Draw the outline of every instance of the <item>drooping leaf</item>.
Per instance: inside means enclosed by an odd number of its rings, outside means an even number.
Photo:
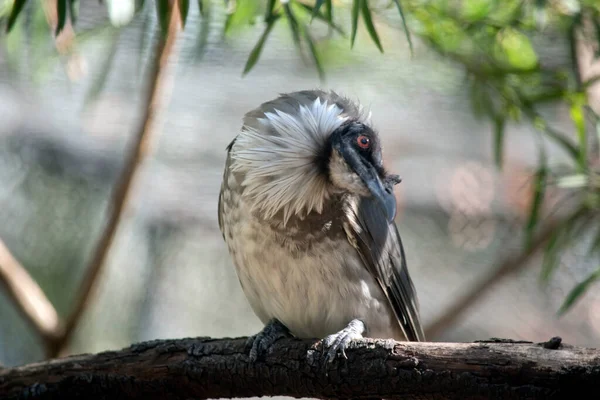
[[[411,54],[413,53],[413,45],[411,35],[409,30],[408,27],[405,16],[400,0],[394,0],[395,3],[399,12],[403,25],[403,27],[407,41],[408,41],[409,47]]]
[[[205,0],[198,0],[197,4],[198,4],[199,13],[201,17],[204,17],[205,13],[205,3],[204,5]],[[209,0],[208,0],[209,2],[211,1]]]
[[[290,7],[290,3],[288,2],[283,5],[285,15],[290,27],[294,43],[300,54],[302,56],[300,36],[300,30],[298,22]]]
[[[69,0],[68,2],[70,19],[73,25],[76,23],[78,17],[79,1],[77,0]]]
[[[313,10],[311,21],[315,18],[320,11],[320,9],[324,3],[326,1],[324,0],[316,0]]]
[[[23,8],[27,0],[15,0],[10,14],[8,20],[6,30],[7,33],[11,31],[14,25],[16,20]]]
[[[361,2],[365,0],[353,0],[352,8],[351,13],[351,48],[353,48],[357,32],[358,26],[358,21],[359,11],[361,6]]]
[[[564,315],[588,289],[595,282],[600,279],[600,268],[599,268],[592,273],[584,280],[575,286],[570,292],[567,296],[565,300],[559,310],[558,315]]]
[[[307,43],[316,68],[321,82],[325,82],[325,76],[324,71],[321,60],[316,47],[313,39],[307,29],[304,29],[304,36]]]
[[[185,26],[189,12],[189,0],[178,0],[179,4],[179,9],[181,18],[182,28],[185,28]]]
[[[245,65],[243,72],[243,76],[250,72],[257,62],[258,61],[263,48],[266,41],[275,24],[280,17],[280,15],[273,15],[271,19],[267,21],[267,25],[264,31],[259,40],[252,50]]]
[[[169,0],[156,0],[157,15],[163,35],[166,35],[168,31],[170,15],[171,9],[170,10]]]
[[[212,15],[212,11],[210,1],[204,6],[201,20],[199,23],[200,25],[196,39],[196,41],[193,52],[192,51],[193,62],[197,62],[201,60],[204,55],[210,31],[210,23]]]
[[[328,24],[330,28],[331,28],[340,34],[340,35],[344,36],[346,35],[344,31],[340,26],[335,23],[327,16],[320,12],[315,15],[315,18],[323,21]],[[304,9],[312,15],[313,11],[313,7],[307,4],[303,3],[298,3],[299,6]]]
[[[540,275],[542,282],[548,282],[550,278],[558,266],[559,264],[559,251],[563,245],[562,238],[564,234],[563,228],[554,231],[545,249],[543,258],[541,274]]]
[[[268,0],[265,13],[265,21],[271,18],[272,14],[273,15],[275,3],[276,3],[276,0]]]
[[[111,42],[105,57],[99,68],[99,73],[93,82],[91,87],[86,96],[83,104],[88,105],[97,98],[105,86],[110,73],[113,69],[112,66],[117,53],[121,30],[117,28],[113,28]]]
[[[57,3],[57,27],[56,25],[55,35],[58,36],[65,26],[67,14],[67,4],[68,0],[57,0],[56,5]]]
[[[505,118],[499,114],[494,117],[494,156],[496,165],[500,168],[502,167],[503,163],[504,136],[505,130]]]
[[[587,137],[585,123],[584,107],[586,104],[585,93],[578,93],[572,97],[575,97],[571,103],[570,112],[571,119],[575,126],[579,143],[579,170],[584,171],[587,164]]]
[[[547,167],[547,159],[544,151],[542,150],[538,169],[535,175],[534,184],[534,195],[532,200],[531,207],[526,227],[526,247],[529,247],[533,238],[534,232],[538,222],[540,214],[546,187],[548,170]]]
[[[365,23],[368,32],[371,38],[374,42],[382,54],[384,52],[378,35],[375,27],[372,20],[372,15],[367,0],[361,0],[361,8],[363,19]]]

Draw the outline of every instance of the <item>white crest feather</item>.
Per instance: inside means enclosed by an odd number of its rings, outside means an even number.
[[[258,130],[247,126],[238,137],[232,149],[232,170],[243,174],[244,195],[254,210],[259,210],[268,220],[283,209],[283,221],[285,225],[292,215],[302,218],[311,211],[322,212],[324,204],[330,194],[327,180],[316,167],[315,162],[327,139],[347,118],[339,107],[317,98],[311,105],[299,105],[298,114],[289,114],[276,109],[272,112],[266,112],[259,122],[264,126],[265,130]]]

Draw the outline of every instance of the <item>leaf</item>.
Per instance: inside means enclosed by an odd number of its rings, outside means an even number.
[[[561,241],[564,235],[563,227],[562,229],[557,229],[552,235],[545,249],[544,254],[542,266],[542,270],[540,276],[542,282],[548,282],[551,276],[558,266],[559,262],[559,250],[565,244]]]
[[[315,17],[318,19],[323,21],[327,23],[333,30],[337,31],[340,35],[344,36],[346,35],[342,28],[338,25],[331,21],[328,16],[326,16],[319,12]],[[296,3],[300,6],[306,10],[312,15],[313,9],[311,6],[303,3]]]
[[[77,20],[78,16],[79,3],[78,0],[69,0],[68,4],[69,8],[69,13],[71,20],[72,24],[75,24]]]
[[[570,112],[571,119],[576,127],[577,135],[579,143],[579,170],[584,171],[587,164],[587,137],[585,123],[584,107],[586,103],[585,93],[580,93],[575,95],[571,105]]]
[[[205,15],[205,9],[204,0],[198,0],[198,3],[197,1],[199,12],[201,17],[204,17]],[[210,3],[210,0],[209,1]]]
[[[560,308],[558,315],[562,315],[571,308],[580,297],[586,292],[588,288],[600,278],[600,267],[596,271],[591,274],[584,280],[575,286],[567,296],[567,297]]]
[[[244,76],[254,67],[257,62],[259,58],[265,43],[269,35],[275,24],[280,17],[280,15],[273,15],[271,19],[267,21],[267,25],[264,31],[259,40],[252,50],[247,61],[242,74]]]
[[[58,36],[61,31],[62,31],[64,27],[66,22],[67,8],[67,1],[69,0],[57,0],[57,24],[55,32],[55,35]]]
[[[467,1],[462,1],[462,15],[464,19],[470,22],[473,22],[481,20],[487,17],[491,10],[494,2],[493,0],[469,0]]]
[[[574,175],[569,175],[558,178],[556,184],[558,187],[565,188],[581,188],[587,186],[588,182],[588,176],[584,174],[572,174]]]
[[[117,53],[121,30],[122,29],[114,29],[112,33],[111,43],[104,60],[99,67],[99,74],[94,81],[84,101],[84,105],[89,105],[91,101],[95,100],[105,86],[108,76],[113,69],[112,66]]]
[[[394,0],[395,3],[397,7],[402,21],[405,34],[407,40],[409,45],[409,48],[412,55],[413,52],[413,45],[411,36],[408,27],[403,9],[401,5],[400,0]]]
[[[6,30],[7,33],[11,31],[15,23],[17,18],[22,10],[27,0],[15,0],[10,14],[8,20]]]
[[[317,50],[314,42],[307,29],[304,29],[304,36],[307,43],[318,73],[320,81],[323,82],[325,81],[325,76],[320,57]]]
[[[361,4],[362,0],[353,0],[352,8],[351,13],[351,48],[353,48],[357,32],[358,24],[358,19],[359,11]]]
[[[182,28],[185,28],[186,21],[189,13],[189,0],[178,0],[179,4],[179,9],[181,18]]]
[[[372,18],[371,12],[369,8],[367,0],[361,0],[362,6],[362,13],[365,24],[368,32],[374,42],[382,54],[384,52],[378,35],[375,27],[373,23]]]
[[[211,11],[211,5],[209,1],[203,10],[202,18],[200,22],[200,27],[196,38],[196,42],[192,54],[193,58],[193,62],[197,62],[201,60],[204,55],[205,49],[207,44],[210,31]]]
[[[312,18],[313,20],[318,14],[321,8],[325,1],[326,0],[316,0],[316,2],[313,8],[313,10],[311,22],[312,22]]]
[[[497,39],[497,49],[499,57],[509,63],[514,68],[521,70],[528,70],[536,68],[538,65],[538,57],[528,37],[512,27],[507,27],[498,32]]]
[[[170,12],[169,0],[156,0],[157,16],[160,23],[162,34],[166,35],[168,31]]]
[[[283,8],[287,19],[289,23],[292,34],[292,37],[295,45],[300,52],[301,56],[302,56],[301,48],[300,35],[299,29],[298,22],[291,9],[289,2],[284,4]]]
[[[540,166],[537,171],[535,176],[534,197],[532,201],[531,208],[526,228],[526,247],[528,248],[531,244],[535,228],[536,228],[545,192],[547,175],[547,162],[545,152],[543,149],[540,158]]]
[[[501,115],[496,115],[494,119],[494,150],[495,162],[498,167],[501,168],[503,163],[504,135],[505,129],[505,118]]]
[[[265,21],[269,20],[272,17],[276,0],[268,0],[268,1],[265,14]]]

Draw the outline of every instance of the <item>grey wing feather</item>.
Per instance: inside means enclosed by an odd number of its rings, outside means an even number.
[[[379,283],[387,297],[395,313],[405,337],[410,341],[425,341],[425,337],[420,320],[419,307],[416,291],[408,270],[404,250],[395,222],[389,223],[378,204],[372,198],[363,198],[354,212],[355,223],[354,228],[354,233],[359,252],[367,266]]]
[[[221,188],[219,195],[218,202],[218,223],[224,239],[225,239],[225,234],[223,228],[223,209],[222,211],[223,203],[223,198],[222,200],[224,190],[228,190],[227,183],[228,179],[227,178],[228,173],[231,162],[231,150],[237,138],[236,136],[226,148],[227,152],[226,160]]]

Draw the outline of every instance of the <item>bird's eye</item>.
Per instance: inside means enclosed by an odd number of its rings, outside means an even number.
[[[367,136],[363,135],[359,135],[357,138],[357,143],[360,148],[364,149],[368,149],[370,146],[371,142],[370,140]]]

